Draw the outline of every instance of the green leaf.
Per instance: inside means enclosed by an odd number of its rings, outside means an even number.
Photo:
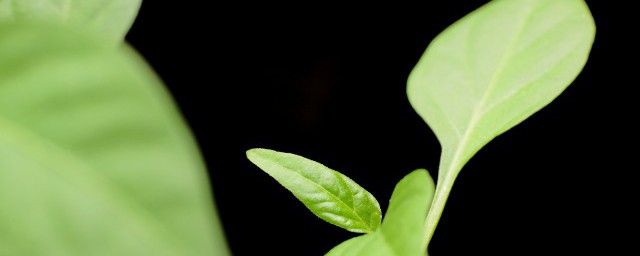
[[[87,30],[91,30],[97,35],[103,36],[114,44],[119,45],[123,41],[124,37],[133,23],[140,7],[142,0],[0,0],[0,21],[8,22],[13,21],[22,22],[54,22],[72,24],[75,26],[80,26]]]
[[[381,233],[385,235],[385,239],[397,254],[402,256],[419,255],[423,253],[419,250],[422,248],[422,235],[424,231],[424,223],[427,212],[430,208],[435,188],[434,182],[427,171],[423,169],[419,169],[409,174],[399,182],[393,192],[390,202],[389,208],[386,213],[381,229]]]
[[[433,181],[426,170],[420,169],[409,174],[398,183],[392,195],[389,208],[381,226],[375,233],[368,234],[345,241],[325,255],[330,256],[424,256],[422,240],[424,232],[424,228],[425,217],[430,206],[434,194],[435,186]]]
[[[317,162],[292,154],[265,149],[252,149],[246,152],[248,159],[276,180],[287,189],[318,217],[330,223],[352,232],[369,233],[374,231],[379,227],[381,219],[381,212],[379,204],[373,195],[346,176],[336,171],[332,170]]]
[[[205,169],[189,132],[162,84],[145,63],[128,46],[115,51],[100,40],[90,38],[52,26],[19,25],[0,25],[0,255],[65,256],[85,255],[166,256],[223,256],[228,254],[212,202]]]
[[[562,92],[576,77],[586,63],[595,35],[595,25],[587,5],[581,0],[494,0],[454,24],[434,39],[411,74],[408,81],[408,97],[413,107],[428,124],[439,139],[442,149],[436,200],[430,214],[430,229],[434,229],[453,181],[466,162],[481,148],[494,138],[511,128],[548,104]]]
[[[379,232],[374,232],[376,233],[367,234],[352,238],[341,243],[326,254],[324,256],[352,256],[365,255],[365,251],[369,247],[373,247],[375,240],[379,238]],[[387,251],[388,251],[388,248],[383,248]]]

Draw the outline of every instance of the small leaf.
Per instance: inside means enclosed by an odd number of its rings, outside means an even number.
[[[329,256],[424,256],[422,240],[424,232],[425,217],[430,206],[435,188],[433,181],[426,170],[420,169],[409,174],[398,183],[392,195],[389,208],[381,226],[375,233],[368,234],[345,241],[325,255]]]
[[[376,199],[371,194],[349,178],[338,172],[330,169],[319,163],[293,154],[285,153],[264,149],[252,149],[246,152],[248,159],[276,180],[287,189],[318,217],[332,224],[353,232],[368,233],[375,231],[380,226],[381,214],[380,207]]]
[[[71,24],[75,26],[80,26],[87,30],[91,30],[94,34],[106,37],[109,40],[118,45],[122,43],[126,34],[133,23],[140,7],[142,0],[0,0],[0,22],[7,22],[16,21],[21,23],[28,22],[53,22]]]
[[[381,232],[385,235],[385,239],[398,255],[420,255],[422,246],[422,235],[424,232],[424,226],[425,218],[430,207],[434,193],[435,187],[434,183],[428,172],[423,169],[419,169],[406,176],[396,186],[391,198],[389,208],[385,215],[384,221],[382,225]]]
[[[211,198],[205,169],[190,133],[158,78],[137,54],[127,47],[115,50],[102,41],[52,26],[13,24],[0,25],[0,255],[131,256],[229,256]]]

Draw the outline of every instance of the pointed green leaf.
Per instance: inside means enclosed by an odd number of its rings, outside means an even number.
[[[318,217],[332,224],[353,232],[368,233],[375,231],[380,226],[381,216],[380,206],[374,196],[349,178],[338,172],[330,169],[319,163],[293,154],[279,152],[266,149],[252,149],[246,152],[249,160],[275,179],[287,189]]]
[[[424,256],[422,240],[424,232],[424,227],[425,217],[430,206],[435,188],[433,181],[426,170],[421,169],[413,172],[401,180],[396,186],[391,198],[390,205],[383,222],[380,228],[374,233],[350,239],[342,243],[325,255],[329,256]]]
[[[140,7],[142,0],[0,0],[0,22],[9,22],[13,21],[24,22],[29,22],[33,21],[42,22],[53,22],[64,23],[82,26],[85,30],[91,30],[97,35],[103,36],[114,43],[118,45],[123,41],[124,37],[133,23]]]
[[[14,25],[0,25],[0,255],[61,256],[112,255],[135,256],[223,256],[228,254],[211,199],[205,169],[189,132],[159,80],[145,63],[130,49],[125,47],[116,51],[102,42],[55,27]]]
[[[525,119],[552,101],[574,80],[586,63],[595,35],[594,22],[586,4],[581,0],[495,0],[472,13],[448,28],[434,39],[411,74],[408,83],[408,94],[411,104],[433,130],[443,147],[440,176],[455,176],[472,155],[492,139]]]

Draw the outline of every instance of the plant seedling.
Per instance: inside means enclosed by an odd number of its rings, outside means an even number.
[[[424,169],[412,172],[398,183],[392,195],[390,205],[382,222],[379,205],[373,196],[346,176],[311,160],[291,154],[264,149],[252,149],[247,152],[248,159],[275,179],[321,219],[350,231],[365,234],[343,242],[326,254],[330,256],[362,256],[381,255],[416,256],[425,254],[456,177],[472,156],[491,140],[510,129],[553,101],[578,75],[587,61],[595,35],[595,23],[584,0],[493,0],[452,25],[434,39],[408,78],[407,94],[411,105],[433,130],[442,147],[437,187]]]
[[[188,130],[159,79],[133,49],[122,42],[140,7],[141,0],[0,0],[0,255],[149,255],[174,256],[229,255],[204,176],[205,168]],[[407,95],[412,106],[433,130],[443,149],[436,186],[426,170],[420,169],[410,173],[397,184],[384,217],[376,198],[348,177],[321,164],[296,155],[264,149],[252,149],[247,152],[248,158],[289,190],[318,217],[332,224],[361,235],[343,242],[328,252],[328,256],[424,256],[457,175],[472,156],[492,139],[508,130],[551,102],[572,82],[586,63],[595,35],[594,21],[584,0],[494,0],[455,23],[434,39],[408,79]]]

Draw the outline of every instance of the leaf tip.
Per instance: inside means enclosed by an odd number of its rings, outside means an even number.
[[[247,158],[250,160],[254,159],[267,152],[271,151],[273,150],[270,150],[262,148],[253,148],[248,150],[247,149],[246,154]]]
[[[422,168],[418,169],[417,169],[411,172],[408,176],[410,175],[413,176],[420,176],[419,178],[427,179],[431,179],[431,177],[429,173],[426,169]]]
[[[253,148],[251,149],[250,149],[246,151],[246,155],[248,158],[252,156],[253,155],[255,155],[256,151],[260,149],[258,148]]]
[[[426,181],[426,187],[430,190],[434,190],[435,188],[435,183],[429,172],[425,169],[424,168],[420,168],[415,170],[409,174],[404,177],[401,181],[406,180],[421,180]]]

